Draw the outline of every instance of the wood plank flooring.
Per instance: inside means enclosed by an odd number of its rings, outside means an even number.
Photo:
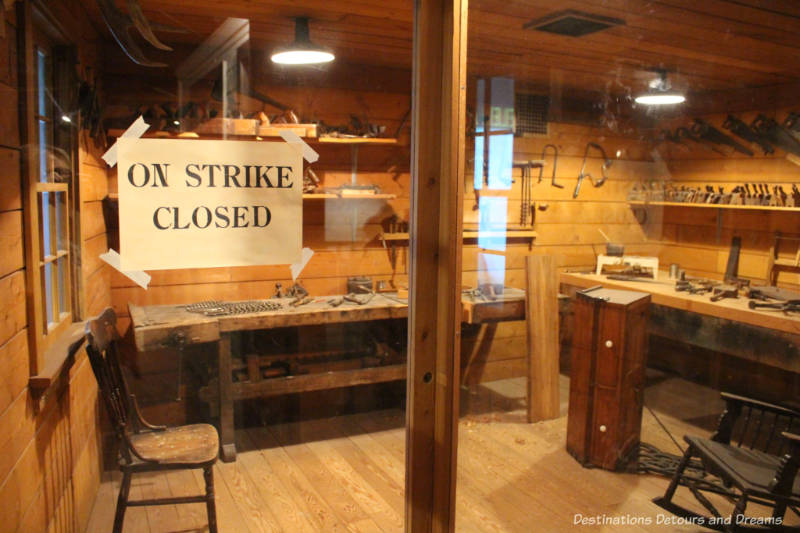
[[[668,481],[659,476],[614,473],[581,467],[564,449],[568,379],[561,377],[561,418],[537,424],[525,424],[525,382],[521,378],[488,383],[463,390],[458,463],[457,530],[463,532],[660,531],[705,531],[694,526],[657,524],[659,516],[667,516],[649,500],[663,493]],[[219,463],[215,468],[218,522],[221,532],[395,532],[403,530],[404,452],[405,448],[404,411],[393,409],[304,422],[236,430],[238,461],[229,464]],[[716,392],[676,378],[652,375],[645,403],[682,445],[682,434],[708,434],[723,406]],[[199,504],[128,509],[124,532],[186,532],[207,530],[205,508]],[[199,493],[203,488],[201,471],[134,476],[132,498]],[[110,532],[120,477],[117,472],[106,472],[89,521],[88,532]],[[679,453],[677,447],[647,408],[644,414],[642,440],[671,453]],[[650,518],[654,524],[576,526],[576,516],[595,517]],[[691,505],[692,499],[679,493],[678,502]]]

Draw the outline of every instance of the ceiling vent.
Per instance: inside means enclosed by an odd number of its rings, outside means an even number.
[[[523,29],[532,29],[567,36],[578,37],[604,30],[611,27],[625,24],[624,20],[573,10],[563,10],[546,16],[542,18],[533,20],[523,25]]]

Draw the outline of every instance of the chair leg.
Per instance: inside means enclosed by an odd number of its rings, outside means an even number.
[[[204,476],[206,487],[206,501],[209,529],[209,533],[217,533],[217,524],[215,502],[215,497],[213,475],[213,466],[204,467]]]
[[[787,505],[785,501],[778,501],[774,507],[772,516],[775,522],[780,519],[782,523],[787,509]]]
[[[743,516],[748,502],[748,497],[746,494],[742,494],[739,499],[737,499],[733,510],[731,514],[730,520],[730,524],[727,530],[732,533],[743,530],[739,525],[738,517]]]
[[[691,446],[689,446],[684,454],[668,487],[662,499],[664,502],[669,503],[674,495],[684,471],[688,465],[693,455],[693,450]]]
[[[117,503],[113,528],[113,533],[121,533],[123,524],[124,516],[126,510],[132,476],[131,472],[124,471]]]

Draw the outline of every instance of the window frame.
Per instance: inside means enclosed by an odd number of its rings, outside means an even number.
[[[20,81],[20,126],[22,143],[25,148],[22,167],[27,315],[30,359],[29,372],[32,377],[54,372],[61,368],[68,355],[67,351],[58,349],[74,322],[81,318],[79,272],[80,258],[78,150],[76,116],[70,124],[59,120],[68,90],[68,69],[74,68],[74,48],[60,24],[37,2],[24,4],[19,15]],[[45,121],[49,147],[56,146],[65,150],[69,156],[67,181],[56,181],[52,151],[41,151],[40,134],[41,120]],[[40,54],[43,50],[50,61],[47,67],[50,88],[44,96],[45,110],[40,108]],[[41,179],[43,161],[47,166],[48,179]],[[50,305],[45,275],[50,277]],[[47,200],[47,218],[40,205]],[[63,269],[60,277],[59,270],[60,263]],[[49,242],[49,251],[43,248]]]

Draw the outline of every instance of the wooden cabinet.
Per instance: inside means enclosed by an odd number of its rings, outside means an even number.
[[[574,304],[575,331],[572,345],[570,390],[567,431],[567,449],[579,462],[612,470],[621,468],[639,443],[641,424],[646,361],[647,325],[650,295],[638,292],[601,288],[578,291]]]

